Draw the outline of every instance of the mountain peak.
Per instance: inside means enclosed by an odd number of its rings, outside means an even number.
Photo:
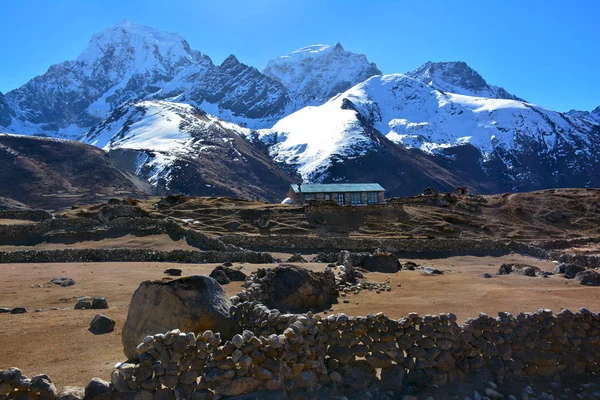
[[[195,52],[191,50],[190,46],[180,35],[167,32],[126,20],[120,20],[117,24],[93,35],[88,46],[78,57],[76,61],[90,63],[107,56],[111,58],[138,58],[151,55],[160,60],[177,60],[181,58],[186,58],[191,61],[196,58]],[[144,60],[137,59],[138,63]]]
[[[365,56],[345,50],[339,42],[334,47],[324,44],[316,44],[300,48],[286,55],[280,56],[270,61],[263,71],[264,74],[280,82],[292,92],[309,101],[323,102],[372,76],[382,74],[374,63],[369,62]]]
[[[489,85],[481,75],[464,61],[440,62],[435,62],[429,61],[413,71],[406,74],[410,77],[418,80],[436,89],[446,92],[481,97],[523,100],[509,93],[504,89],[500,87]]]
[[[221,63],[220,67],[223,68],[230,68],[238,65],[241,64],[235,55],[231,54]]]

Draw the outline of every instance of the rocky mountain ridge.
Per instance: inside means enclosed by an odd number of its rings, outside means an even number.
[[[312,182],[379,181],[391,196],[418,193],[424,185],[444,189],[467,185],[482,193],[570,186],[589,187],[600,185],[595,171],[600,164],[600,111],[560,113],[528,103],[498,86],[491,85],[464,62],[427,63],[409,74],[384,74],[363,55],[346,51],[340,44],[308,46],[270,61],[263,72],[240,62],[233,54],[216,66],[208,56],[192,49],[181,36],[124,21],[95,35],[78,59],[51,66],[47,73],[0,97],[0,132],[73,138],[103,148],[118,165],[152,184],[156,193],[181,192],[187,194],[231,195],[256,199],[276,200],[284,194],[287,183],[301,179]]]

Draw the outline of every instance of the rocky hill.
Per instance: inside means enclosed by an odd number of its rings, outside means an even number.
[[[140,180],[135,175],[124,172],[110,159],[107,153],[96,147],[73,141],[1,134],[0,139],[0,183],[0,197],[10,198],[32,207],[55,209],[76,204],[86,204],[105,200],[114,196],[144,197],[152,189],[148,183]]]

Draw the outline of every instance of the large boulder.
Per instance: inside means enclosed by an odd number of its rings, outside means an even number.
[[[136,347],[146,336],[178,329],[184,332],[192,332],[199,333],[208,330],[221,333],[224,338],[229,338],[240,331],[240,327],[234,321],[230,315],[231,302],[218,282],[208,276],[190,276],[175,280],[166,279],[155,281],[144,281],[133,294],[126,321],[123,327],[122,338],[124,353],[129,360],[137,358]]]
[[[334,274],[330,269],[323,272],[315,272],[296,266],[282,264],[270,271],[263,279],[265,294],[264,304],[268,307],[283,311],[298,312],[305,312],[309,310],[316,310],[329,308],[332,304],[337,302],[337,292]]]
[[[390,273],[394,273],[400,271],[402,267],[400,263],[396,257],[392,253],[384,252],[380,252],[369,256],[365,258],[361,266],[368,271],[375,272]]]
[[[600,274],[594,270],[589,269],[576,273],[575,279],[580,282],[580,284],[584,285],[593,286],[600,286]]]
[[[511,264],[505,263],[499,268],[498,275],[504,275],[513,274],[527,276],[531,277],[540,276],[542,273],[541,269],[537,267],[525,264],[513,263]]]

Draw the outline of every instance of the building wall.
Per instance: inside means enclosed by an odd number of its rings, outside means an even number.
[[[296,194],[290,187],[287,197],[291,198],[294,204],[304,204],[304,193],[300,193]],[[317,201],[325,201],[326,194],[331,195],[329,200],[337,202],[337,196],[338,192],[329,193],[331,192],[323,193],[315,193]],[[357,193],[355,192],[345,192],[345,205],[352,205],[350,199],[351,193]],[[367,205],[368,201],[367,192],[362,192],[362,204]],[[379,203],[384,203],[384,192],[380,191],[378,194],[378,199]],[[377,204],[376,202],[371,204]]]

